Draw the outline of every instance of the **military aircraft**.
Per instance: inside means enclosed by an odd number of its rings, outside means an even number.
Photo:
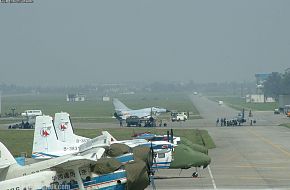
[[[162,113],[169,112],[167,109],[158,107],[152,107],[140,109],[133,110],[129,108],[120,101],[118,99],[114,98],[113,101],[113,103],[115,111],[114,116],[119,120],[125,120],[129,117],[132,116],[136,116],[139,118],[144,118],[148,119],[152,117],[152,115],[158,115]]]
[[[106,149],[110,144],[110,139],[104,135],[99,136],[82,144],[77,148],[73,145],[68,145],[60,141],[56,143],[53,137],[54,130],[52,124],[51,116],[37,116],[36,121],[37,125],[42,124],[41,130],[36,130],[35,135],[44,138],[40,141],[34,142],[34,148],[44,147],[45,151],[34,153],[34,155],[47,158],[53,158],[25,166],[19,166],[13,157],[4,145],[0,141],[0,187],[7,187],[8,190],[20,188],[33,189],[40,189],[47,185],[47,189],[133,189],[137,187],[146,188],[149,184],[149,176],[152,165],[152,159],[149,153],[150,147],[138,154],[146,158],[142,160],[134,160],[122,162],[122,159],[109,158],[105,156]],[[42,182],[32,182],[28,184],[27,181],[39,176],[41,176]],[[54,154],[49,154],[51,149]],[[58,148],[63,149],[62,153]],[[121,154],[119,158],[123,158]]]
[[[105,149],[101,147],[94,148],[94,153],[80,154],[71,154],[52,159],[47,160],[33,164],[22,166],[18,165],[16,161],[6,147],[0,142],[0,186],[6,189],[41,189],[46,185],[48,189],[54,187],[61,189],[81,189],[79,190],[101,188],[105,189],[118,188],[125,189],[127,180],[128,172],[124,169],[116,168],[112,171],[101,173],[96,167],[98,164],[98,160],[102,160],[102,156],[105,151]],[[144,174],[147,174],[145,167],[140,173],[144,178]],[[144,180],[148,181],[145,176]],[[93,158],[95,155],[97,159]]]
[[[192,167],[201,167],[205,168],[211,163],[211,158],[206,154],[201,151],[194,150],[193,148],[183,144],[176,145],[167,141],[150,141],[142,145],[143,146],[153,146],[153,150],[155,159],[153,162],[153,168],[157,169],[161,168],[174,169],[188,169]],[[137,144],[139,143],[132,143],[128,140],[124,142],[125,141],[114,141],[116,140],[112,135],[105,131],[101,133],[110,137],[112,143],[118,143],[116,144],[122,143],[130,147],[141,146]],[[195,172],[192,174],[196,177],[197,173]],[[143,139],[134,139],[137,140],[145,140]],[[174,159],[172,158],[174,153]],[[172,139],[174,137],[169,137]],[[134,140],[130,141],[134,142]]]
[[[238,114],[237,119],[238,123],[241,124],[246,122],[245,116],[245,112],[244,108],[243,108],[241,113]]]
[[[96,144],[103,144],[104,138],[109,145],[118,143],[119,144],[126,144],[132,148],[136,147],[140,145],[146,146],[150,148],[157,149],[162,149],[162,145],[170,152],[173,145],[169,142],[157,143],[150,144],[147,140],[143,139],[127,140],[122,141],[118,141],[112,136],[108,132],[104,131],[102,135],[97,137],[93,139],[89,139],[85,137],[75,135],[73,132],[72,125],[70,121],[68,113],[63,112],[60,114],[55,114],[55,121],[63,121],[61,122],[55,122],[56,126],[53,125],[52,121],[52,117],[48,116],[37,116],[36,120],[32,153],[32,157],[36,159],[46,159],[53,158],[65,155],[79,152],[83,146],[83,144],[87,144],[92,141]],[[118,160],[122,160],[122,162],[127,162],[133,160],[133,153],[129,151],[117,155],[116,158]],[[59,141],[57,137],[66,137],[64,138],[59,138],[63,141]],[[64,130],[56,130],[61,128]],[[86,140],[87,142],[82,144],[81,142],[85,142]],[[69,140],[73,138],[75,140]],[[74,141],[77,139],[79,141]]]
[[[79,136],[74,134],[73,127],[70,118],[69,114],[66,112],[58,112],[60,113],[55,113],[54,120],[54,125],[57,136],[59,141],[76,144],[82,144],[86,142],[91,139],[85,137]],[[67,135],[68,134],[70,135]]]
[[[32,152],[32,158],[37,159],[48,159],[75,153],[87,149],[86,146],[90,145],[89,148],[91,149],[93,145],[106,147],[108,149],[111,143],[109,137],[105,135],[98,136],[93,139],[88,138],[75,135],[72,128],[70,121],[65,120],[64,114],[66,113],[62,112],[61,114],[56,114],[56,121],[63,121],[58,123],[57,127],[55,127],[52,121],[52,117],[45,115],[36,117],[33,145]],[[121,162],[124,163],[134,160],[132,152],[125,154],[119,155],[116,159]],[[69,116],[65,118],[69,120]]]
[[[167,141],[177,145],[182,143],[188,146],[195,151],[202,152],[200,153],[208,154],[208,149],[203,145],[195,144],[183,137],[182,142],[180,137],[177,137],[173,135],[173,129],[171,129],[169,133],[169,131],[167,131],[167,135],[161,135],[153,134],[150,132],[141,133],[137,134],[133,134],[132,138],[133,137],[137,139],[146,139],[150,141]]]
[[[42,116],[37,116],[36,119],[34,134],[34,138],[32,152],[32,158],[39,159],[46,159],[53,158],[73,153],[75,153],[79,152],[80,143],[71,143],[69,140],[68,142],[60,141],[57,138],[56,130],[52,122],[52,117],[50,116],[44,115]],[[93,140],[98,144],[102,145],[102,144],[107,141],[105,136],[102,137],[100,136]]]
[[[154,159],[152,167],[156,169],[163,168],[175,168],[187,169],[191,167],[206,167],[210,164],[211,160],[207,153],[207,149],[203,147],[197,147],[199,145],[191,145],[189,146],[178,143],[180,141],[180,137],[173,137],[173,130],[171,130],[171,136],[167,139],[172,139],[170,143],[169,140],[147,141],[151,139],[142,138],[138,139],[128,140],[119,141],[106,131],[102,131],[102,135],[106,136],[110,141],[111,145],[110,148],[112,152],[118,152],[122,155],[131,152],[130,149],[141,146],[145,147],[149,147],[153,150],[155,159]],[[57,136],[65,135],[68,138],[75,135],[72,129],[72,125],[69,118],[69,114],[63,111],[62,114],[55,114],[56,117],[62,116],[62,120],[64,123],[60,123],[54,127],[58,128],[65,123],[66,129],[67,130],[62,131],[58,131]],[[119,156],[119,154],[114,153],[114,156]],[[77,137],[82,138],[81,135]],[[173,157],[173,151],[174,153],[174,160]],[[119,150],[124,149],[121,151]]]
[[[53,178],[54,179],[56,175],[56,172],[54,171],[44,171],[33,174],[24,176],[11,179],[3,181],[0,181],[0,185],[1,189],[14,190],[24,190],[40,189],[48,187],[51,187],[51,189],[69,189],[69,186],[67,185],[58,185],[56,188],[56,185],[52,185],[54,182]],[[67,188],[64,187],[68,186],[67,187]]]

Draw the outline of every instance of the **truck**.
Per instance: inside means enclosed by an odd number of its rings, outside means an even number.
[[[141,123],[142,123],[141,119],[137,116],[131,116],[127,118],[126,121],[127,127],[136,126],[141,127]]]
[[[175,112],[177,113],[172,113],[171,116],[171,120],[172,122],[177,121],[186,121],[188,118],[187,114],[184,112]]]

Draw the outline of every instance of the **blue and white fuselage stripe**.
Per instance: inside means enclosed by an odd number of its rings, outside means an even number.
[[[152,168],[157,169],[162,169],[169,168],[171,163],[172,162],[155,162],[157,163],[154,162],[152,166]]]
[[[155,144],[154,142],[152,143],[147,143],[138,145],[141,146],[151,147],[154,149],[152,150],[161,149],[170,149],[174,148],[173,144],[168,143],[160,144]]]
[[[122,163],[126,163],[132,161],[134,161],[134,157],[132,153],[128,153],[128,154],[123,155],[116,157],[115,156],[116,160],[117,160]]]
[[[59,157],[59,156],[51,154],[49,154],[41,152],[33,152],[32,154],[32,158],[36,159],[39,158],[54,158]]]
[[[95,189],[108,190],[125,190],[126,188],[127,178],[125,169],[120,171],[116,171],[116,172],[94,177],[88,181],[84,181],[83,184],[86,189],[97,190]],[[48,187],[43,187],[37,190],[51,190],[55,189],[64,190],[79,190],[78,186],[79,185],[75,183],[73,184],[67,183],[69,184],[63,184],[55,186],[55,185]]]
[[[125,190],[126,188],[125,184],[127,181],[126,171],[119,171],[121,172],[116,172],[100,176],[94,177],[89,181],[83,183],[85,188],[102,189],[107,190],[112,189]],[[76,190],[78,190],[78,186],[76,183],[75,185],[71,185],[71,189]]]

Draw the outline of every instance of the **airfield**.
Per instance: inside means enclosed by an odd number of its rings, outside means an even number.
[[[189,120],[185,122],[181,122],[176,126],[175,122],[173,128],[183,128],[206,129],[209,133],[215,142],[217,148],[209,150],[209,154],[212,159],[210,167],[198,170],[199,174],[199,178],[192,178],[191,175],[194,169],[182,170],[157,170],[155,184],[157,189],[289,189],[290,185],[290,129],[276,125],[289,122],[289,119],[282,115],[274,115],[272,111],[253,112],[254,117],[258,122],[251,127],[248,123],[243,126],[229,127],[216,127],[215,120],[220,117],[233,118],[239,112],[225,105],[220,106],[215,102],[211,101],[204,97],[196,96],[192,96],[191,100],[200,113],[203,119]],[[92,128],[99,127],[103,128],[105,124],[80,124],[79,127],[84,128]],[[110,125],[111,128],[120,127],[117,123]],[[172,123],[168,123],[168,128],[171,128]],[[152,189],[151,186],[146,189]]]
[[[188,128],[198,128],[207,130],[215,142],[217,148],[209,150],[209,154],[212,159],[211,166],[204,170],[199,170],[199,178],[190,178],[191,171],[183,170],[179,175],[180,171],[160,170],[157,175],[165,178],[155,181],[157,189],[289,189],[290,185],[290,146],[289,142],[290,136],[290,129],[276,125],[289,122],[288,118],[283,115],[274,115],[272,111],[254,112],[254,117],[257,121],[257,124],[253,126],[221,127],[216,127],[215,121],[219,117],[231,118],[237,115],[238,111],[224,105],[220,106],[215,102],[211,101],[206,98],[197,96],[193,96],[190,98],[204,119],[192,120],[182,123],[181,127]],[[176,178],[165,179],[170,176],[180,176]]]
[[[235,117],[239,112],[225,105],[218,105],[218,103],[201,96],[192,95],[190,99],[199,112],[203,119],[189,120],[185,122],[173,123],[168,123],[168,129],[172,128],[181,129],[179,128],[190,129],[204,129],[208,131],[216,144],[216,148],[209,150],[209,154],[212,159],[210,166],[205,169],[198,169],[199,174],[199,178],[192,178],[191,176],[195,169],[181,170],[157,170],[155,177],[156,177],[155,184],[157,189],[289,189],[290,185],[290,143],[288,143],[290,138],[290,131],[287,127],[277,126],[282,123],[289,123],[289,118],[283,115],[274,115],[272,111],[253,111],[254,119],[258,122],[251,127],[248,122],[244,126],[228,127],[217,127],[215,122],[217,118],[225,117],[229,119]],[[104,128],[121,128],[117,122],[112,124],[104,123],[76,123],[74,127],[83,129]],[[152,189],[151,186],[146,189]]]

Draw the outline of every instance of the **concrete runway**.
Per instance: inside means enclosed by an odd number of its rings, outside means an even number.
[[[220,106],[215,102],[210,101],[204,97],[194,96],[190,99],[200,112],[204,119],[198,120],[194,120],[184,123],[182,127],[189,128],[195,128],[206,129],[215,141],[217,148],[210,150],[209,153],[212,159],[210,167],[204,170],[199,170],[200,177],[196,179],[190,178],[180,178],[156,180],[156,185],[157,189],[290,189],[290,130],[283,127],[277,126],[277,124],[288,122],[286,116],[280,115],[274,115],[273,112],[253,112],[254,117],[257,121],[257,125],[253,126],[227,127],[216,127],[215,122],[218,117],[232,118],[239,112],[224,105]],[[164,176],[178,176],[180,171],[160,170],[157,175]],[[189,171],[185,170],[181,173],[181,177],[188,177],[195,170],[191,169]]]

